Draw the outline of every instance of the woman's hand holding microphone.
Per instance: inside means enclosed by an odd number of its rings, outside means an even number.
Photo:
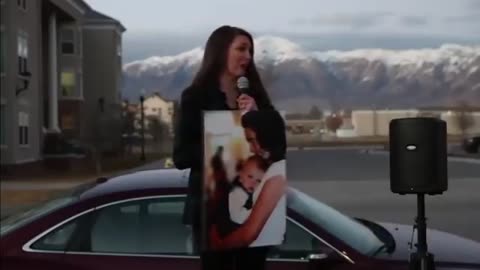
[[[254,98],[249,95],[248,96],[249,90],[249,82],[247,78],[243,76],[237,79],[237,87],[240,93],[239,97],[237,98],[238,108],[244,113],[253,110],[258,110],[258,108]]]
[[[237,99],[238,106],[240,110],[246,112],[254,110],[258,110],[257,103],[256,105],[255,99],[250,96],[246,94],[241,94]]]

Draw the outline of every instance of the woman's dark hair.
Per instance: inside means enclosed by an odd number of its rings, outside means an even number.
[[[274,162],[285,159],[287,145],[286,138],[285,123],[283,118],[277,110],[255,110],[254,111],[250,111],[243,115],[241,120],[243,128],[248,128],[255,132],[257,141],[262,149],[270,153],[270,160]]]
[[[203,59],[199,70],[194,78],[191,86],[200,91],[219,90],[219,79],[221,74],[225,69],[227,65],[228,53],[230,46],[235,38],[238,36],[244,36],[248,38],[252,46],[250,51],[252,58],[247,68],[245,76],[247,77],[250,83],[250,88],[253,89],[251,94],[258,104],[265,105],[271,105],[271,102],[262,82],[253,60],[254,52],[253,44],[253,39],[250,33],[243,29],[236,27],[225,25],[214,30],[208,39],[205,48]]]

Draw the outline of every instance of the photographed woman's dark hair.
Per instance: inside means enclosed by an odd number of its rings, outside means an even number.
[[[225,25],[215,29],[208,39],[205,48],[203,59],[199,70],[194,78],[191,86],[200,91],[205,91],[218,90],[220,87],[219,79],[222,72],[226,69],[229,49],[231,44],[237,36],[246,36],[250,41],[252,46],[250,52],[252,59],[246,70],[245,78],[246,76],[250,83],[250,87],[253,91],[249,94],[256,100],[257,104],[272,104],[262,82],[253,60],[254,54],[254,50],[253,39],[250,33],[243,29],[236,27]]]
[[[248,128],[255,132],[256,138],[261,148],[270,153],[269,159],[274,162],[285,159],[287,144],[286,140],[285,123],[283,118],[277,110],[263,110],[261,111],[250,111],[243,115],[241,122],[243,128]]]

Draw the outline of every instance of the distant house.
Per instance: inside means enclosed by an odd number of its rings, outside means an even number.
[[[353,110],[352,113],[352,123],[356,136],[389,136],[389,125],[390,121],[394,119],[401,118],[418,117],[419,111],[417,110]]]
[[[419,110],[357,110],[352,112],[352,121],[353,127],[357,136],[389,136],[389,125],[391,120],[400,118],[421,117],[434,117],[445,121],[447,125],[447,135],[460,135],[464,132],[467,134],[480,134],[480,111],[467,111],[463,117],[458,111],[439,109]],[[462,126],[461,121],[463,121],[464,129],[463,131],[461,127]]]
[[[122,34],[125,30],[121,23],[94,10],[82,0],[43,0],[29,1],[1,0],[0,34],[1,56],[0,82],[1,86],[1,129],[0,133],[1,165],[9,165],[34,162],[44,158],[45,141],[48,136],[55,136],[68,139],[84,140],[95,128],[92,120],[98,118],[96,112],[100,110],[100,104],[104,104],[106,110],[120,117],[121,53]],[[53,145],[51,149],[59,149]]]
[[[166,99],[162,97],[159,93],[156,93],[151,96],[145,98],[144,104],[145,126],[149,125],[148,119],[152,117],[156,118],[165,124],[169,127],[169,131],[172,132],[173,127],[174,109],[174,102]],[[140,110],[137,113],[137,119],[140,119]]]

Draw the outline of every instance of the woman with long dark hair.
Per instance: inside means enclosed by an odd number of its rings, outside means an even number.
[[[253,60],[254,53],[253,38],[247,31],[236,27],[228,26],[221,26],[212,33],[207,41],[201,66],[192,83],[182,92],[178,117],[176,122],[173,159],[177,169],[190,169],[187,199],[184,212],[184,223],[192,226],[195,246],[203,251],[205,242],[202,219],[202,200],[203,156],[202,125],[203,121],[202,110],[241,110],[246,111],[255,110],[274,109],[261,80]],[[201,252],[202,268],[210,270],[219,269],[230,269],[234,256],[231,251],[216,251],[214,252]],[[246,76],[250,83],[250,93],[241,95],[236,87],[236,82],[239,76]]]

